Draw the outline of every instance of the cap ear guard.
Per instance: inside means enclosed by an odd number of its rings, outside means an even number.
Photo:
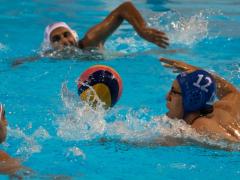
[[[190,111],[190,112],[195,110],[196,109],[200,109],[202,105],[202,103],[201,99],[206,99],[203,96],[205,95],[199,90],[193,90],[185,93],[187,94],[184,100],[184,104],[190,105],[192,106],[188,106],[187,110]]]

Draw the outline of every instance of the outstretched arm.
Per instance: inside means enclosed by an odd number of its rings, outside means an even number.
[[[211,73],[215,80],[217,85],[217,97],[220,99],[224,98],[226,96],[231,93],[239,93],[237,89],[230,83],[224,79],[215,74]],[[172,68],[178,71],[184,71],[191,72],[198,69],[202,69],[201,68],[187,64],[187,63],[181,61],[173,60],[165,58],[161,58],[160,61],[165,64],[164,65],[165,67]]]
[[[19,58],[13,61],[12,63],[12,67],[15,67],[22,64],[26,62],[33,62],[38,60],[42,57],[39,55],[35,55],[37,56],[33,56],[24,58]]]
[[[148,41],[153,43],[159,46],[160,47],[165,48],[169,45],[168,43],[168,39],[165,34],[165,33],[152,28],[147,27],[146,23],[141,15],[131,2],[125,2],[118,7],[114,10],[99,24],[93,27],[88,31],[83,39],[79,41],[79,47],[83,49],[83,48],[94,47],[102,47],[106,40],[120,25],[124,20],[126,20],[133,26],[136,31],[140,36]]]
[[[55,52],[55,51],[51,49],[49,50],[45,50],[47,51],[40,52],[31,56],[23,58],[19,58],[15,59],[12,63],[12,67],[15,67],[24,63],[29,62],[33,62],[39,60],[44,57],[50,57],[54,56],[51,54]]]
[[[22,168],[22,167],[19,162],[15,159],[11,158],[6,152],[0,150],[0,174],[4,174],[13,175],[20,169]]]

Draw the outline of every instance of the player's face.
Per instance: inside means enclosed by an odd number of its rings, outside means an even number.
[[[63,47],[70,46],[76,46],[77,44],[77,43],[72,33],[73,32],[70,32],[67,28],[63,27],[58,27],[60,28],[57,28],[51,32],[50,36],[50,40],[51,44],[54,49],[62,49]]]
[[[171,88],[166,97],[167,103],[166,105],[169,111],[167,112],[167,116],[171,118],[183,119],[183,109],[182,96],[180,87],[178,82],[175,80],[173,83]]]

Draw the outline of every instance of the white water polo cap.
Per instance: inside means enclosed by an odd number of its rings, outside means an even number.
[[[77,42],[78,40],[78,36],[76,32],[77,31],[72,30],[65,22],[57,22],[49,25],[45,28],[44,37],[44,43],[45,45],[49,45],[49,47],[51,43],[50,36],[52,31],[60,27],[63,27],[67,29],[71,32]]]

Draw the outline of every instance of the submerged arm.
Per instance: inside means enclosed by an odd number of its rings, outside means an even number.
[[[238,91],[231,83],[215,74],[211,73],[214,78],[216,82],[217,93],[217,97],[220,99],[224,98],[226,96],[231,93],[239,93]],[[201,68],[187,64],[187,63],[181,61],[173,60],[165,58],[161,58],[160,60],[163,64],[164,62],[164,66],[167,67],[175,69],[179,71],[185,71],[189,72],[197,70]]]
[[[153,43],[165,49],[168,45],[168,39],[165,34],[165,33],[152,28],[147,27],[146,23],[141,15],[131,2],[125,2],[118,7],[114,10],[99,24],[93,27],[88,31],[83,39],[79,41],[79,47],[81,48],[96,47],[102,47],[108,37],[117,29],[124,20],[126,20],[133,26],[136,31],[140,36],[148,41]]]
[[[11,158],[8,154],[3,151],[0,150],[0,174],[3,174],[14,175],[18,170],[22,168],[22,167],[19,162],[15,159]]]
[[[33,62],[38,60],[42,57],[40,55],[36,55],[34,56],[23,58],[19,58],[15,60],[12,62],[12,66],[15,67],[26,62]]]
[[[31,56],[23,58],[19,58],[15,59],[12,63],[12,67],[15,67],[24,63],[29,62],[33,62],[39,60],[44,57],[51,57],[53,52],[54,52],[54,50],[50,49],[48,50],[47,50],[43,52],[41,52]]]

